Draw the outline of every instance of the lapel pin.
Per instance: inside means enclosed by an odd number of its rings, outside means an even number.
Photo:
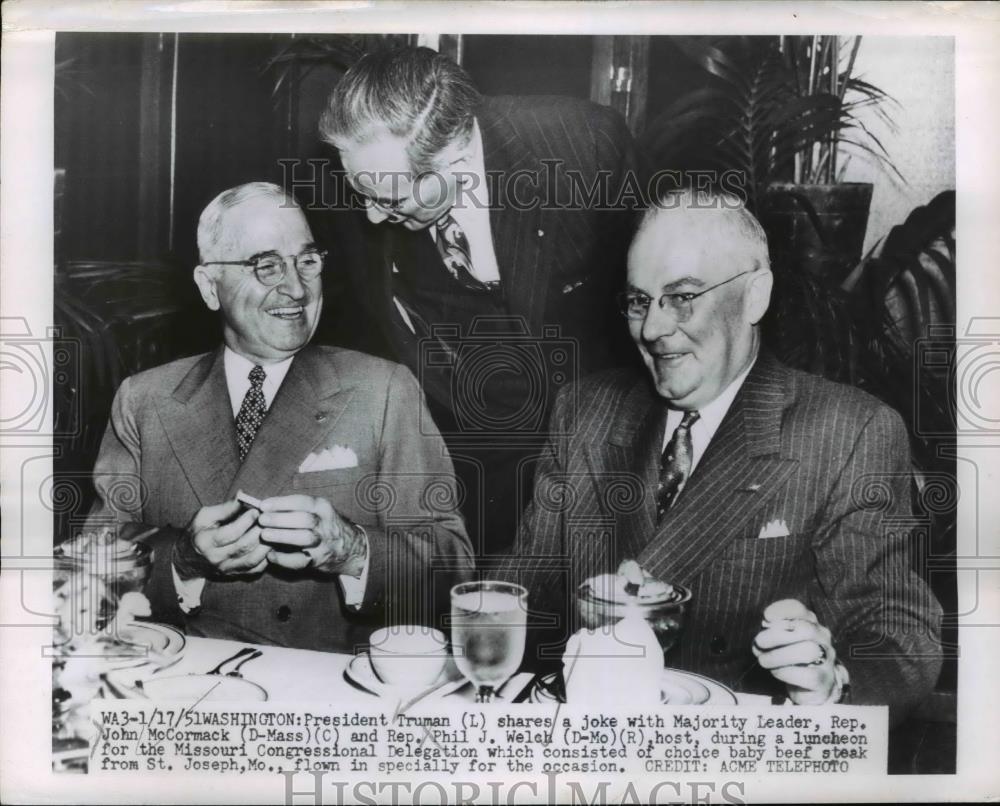
[[[320,412],[315,415],[316,422],[324,422],[327,418],[327,414],[324,412]]]
[[[538,237],[543,237],[544,235],[544,230],[542,229],[538,229],[537,232]]]
[[[751,492],[757,492],[761,488],[761,484],[756,483],[754,484],[748,485],[745,489]]]

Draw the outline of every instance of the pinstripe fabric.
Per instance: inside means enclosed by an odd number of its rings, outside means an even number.
[[[894,720],[932,688],[940,668],[939,631],[940,607],[924,583],[909,571],[907,534],[892,524],[910,512],[910,478],[907,433],[898,415],[861,391],[786,368],[762,353],[679,498],[658,526],[654,520],[657,459],[665,425],[665,410],[646,379],[626,370],[596,375],[564,391],[554,408],[552,432],[572,434],[552,441],[538,471],[534,498],[523,519],[518,557],[510,559],[502,573],[521,576],[531,588],[533,606],[550,613],[572,612],[572,591],[586,576],[612,569],[621,558],[635,558],[656,577],[693,589],[684,637],[669,658],[670,665],[702,673],[745,690],[765,690],[775,682],[756,666],[749,648],[767,604],[786,597],[802,600],[833,633],[836,651],[852,674],[853,702],[890,704]],[[788,536],[758,538],[764,524],[774,521],[787,523]],[[576,423],[566,421],[572,410],[578,411]],[[570,394],[577,396],[575,407],[566,405]]]
[[[614,110],[576,99],[552,97],[485,98],[476,115],[482,135],[484,163],[490,195],[490,226],[500,275],[503,313],[524,326],[524,335],[543,342],[538,361],[531,369],[541,380],[526,393],[519,377],[505,386],[502,371],[489,371],[490,366],[503,366],[512,343],[520,355],[526,340],[515,336],[507,343],[476,354],[477,376],[467,381],[429,365],[427,345],[407,327],[392,299],[392,265],[412,283],[435,269],[441,258],[426,231],[413,232],[386,223],[367,229],[375,252],[370,263],[354,265],[356,287],[365,294],[370,320],[383,328],[391,358],[407,365],[422,383],[432,413],[441,428],[464,486],[473,493],[462,500],[471,538],[488,555],[509,546],[531,477],[518,477],[518,462],[534,455],[536,447],[517,447],[513,439],[497,444],[480,438],[475,448],[460,430],[473,433],[483,420],[477,410],[456,413],[458,390],[489,380],[491,400],[511,398],[509,409],[522,412],[542,430],[558,387],[594,369],[620,365],[637,359],[624,323],[614,307],[614,292],[622,288],[632,212],[609,206],[634,168],[634,148],[626,124]],[[426,316],[429,325],[450,325],[453,334],[467,337],[472,324],[462,316]],[[551,346],[567,360],[557,365],[547,362]],[[499,331],[494,323],[480,321],[491,334]],[[598,187],[598,196],[590,200],[591,186]],[[479,494],[488,478],[490,491]]]
[[[615,199],[628,174],[635,169],[634,146],[623,120],[613,110],[574,98],[542,97],[486,97],[476,115],[483,137],[484,163],[490,185],[490,225],[508,314],[523,318],[532,336],[543,337],[547,326],[559,326],[561,338],[577,342],[577,355],[585,371],[618,364],[621,352],[633,355],[626,331],[612,306],[613,292],[621,287],[632,215],[628,210],[607,210],[607,201]],[[430,235],[383,223],[374,228],[378,235],[373,265],[355,264],[356,286],[363,290],[374,320],[383,327],[395,359],[406,363],[419,378],[419,340],[404,323],[392,301],[392,264],[397,260],[439,259],[436,249],[422,248]],[[575,183],[588,188],[596,183],[605,188],[605,204],[585,202],[573,204]],[[448,404],[449,390],[426,388],[429,397]],[[606,330],[608,321],[616,328],[612,335]]]

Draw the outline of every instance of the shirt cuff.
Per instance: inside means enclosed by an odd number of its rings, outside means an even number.
[[[343,591],[345,604],[355,609],[359,609],[363,601],[369,572],[370,550],[368,535],[364,528],[359,525],[353,526],[360,531],[363,537],[365,546],[365,556],[360,576],[339,575],[339,580]]]
[[[182,580],[172,563],[171,570],[178,603],[181,611],[187,615],[194,615],[201,608],[201,597],[206,580],[201,577],[192,578],[187,580]]]

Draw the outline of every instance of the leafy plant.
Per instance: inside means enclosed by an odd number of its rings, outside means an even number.
[[[307,75],[318,67],[329,66],[345,71],[366,53],[410,44],[411,35],[405,34],[335,34],[302,36],[293,34],[287,43],[273,56],[265,62],[261,69],[261,73],[272,72],[276,75],[271,97],[277,99],[285,88],[291,89]]]
[[[683,54],[707,74],[705,85],[684,94],[655,117],[644,134],[644,145],[660,167],[738,172],[750,209],[756,211],[769,184],[790,178],[799,183],[835,182],[842,178],[847,154],[854,150],[870,155],[903,180],[878,138],[868,129],[859,113],[869,107],[893,129],[889,108],[895,103],[884,91],[852,74],[862,37],[802,36],[794,37],[676,37],[673,41]]]

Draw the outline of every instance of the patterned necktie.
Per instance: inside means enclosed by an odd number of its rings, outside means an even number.
[[[697,411],[687,411],[684,415],[665,448],[662,457],[659,483],[656,496],[657,508],[657,522],[661,520],[672,505],[684,481],[690,473],[692,462],[692,446],[690,428],[701,417]]]
[[[266,404],[262,388],[266,375],[265,371],[259,366],[254,366],[248,376],[251,384],[243,400],[235,421],[240,461],[244,460],[261,425],[266,412]]]
[[[479,291],[491,290],[497,284],[481,282],[473,274],[470,247],[465,233],[449,212],[436,223],[437,231],[436,246],[445,266],[454,279],[468,289]]]

